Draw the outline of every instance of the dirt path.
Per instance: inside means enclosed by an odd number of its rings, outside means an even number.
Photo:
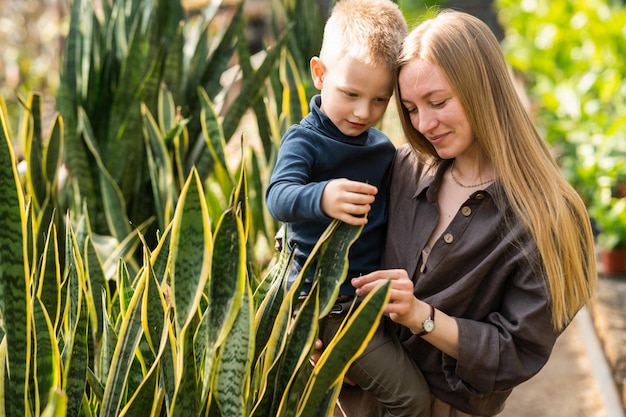
[[[550,359],[540,373],[514,390],[506,405],[504,411],[497,417],[609,417],[603,403],[599,385],[594,377],[592,364],[585,345],[580,322],[578,316],[558,339]]]

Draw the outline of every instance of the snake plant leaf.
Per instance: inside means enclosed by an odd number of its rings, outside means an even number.
[[[257,367],[261,382],[258,397],[254,406],[252,416],[259,417],[271,415],[271,411],[274,401],[275,385],[280,366],[281,356],[284,352],[287,339],[287,330],[292,316],[293,302],[294,298],[289,293],[294,292],[293,286],[289,291],[287,295],[283,297],[269,337],[265,346],[259,351],[261,352],[257,361]]]
[[[107,381],[109,370],[111,366],[111,362],[117,345],[117,334],[106,311],[103,311],[103,333],[101,346],[98,364],[99,364],[96,375],[98,376],[100,381]],[[106,295],[102,294],[100,298],[104,301]]]
[[[41,413],[41,417],[65,417],[67,413],[67,396],[61,389],[55,389],[50,392],[49,397],[50,400],[47,405]]]
[[[288,337],[283,355],[281,355],[280,371],[277,377],[275,392],[280,397],[275,399],[275,407],[279,408],[272,415],[281,415],[285,412],[285,408],[291,406],[288,401],[291,387],[294,383],[295,379],[301,376],[297,371],[303,364],[307,362],[313,350],[318,333],[319,301],[319,287],[315,285],[315,288],[304,301],[290,326],[288,333]]]
[[[6,416],[10,410],[6,407],[6,402],[5,400],[8,395],[5,390],[5,383],[8,382],[7,367],[6,365],[4,366],[0,366],[0,417],[6,417]],[[6,338],[4,332],[2,332],[2,338],[0,338],[0,363],[7,364],[7,343]]]
[[[243,240],[247,242],[248,241],[250,226],[250,213],[248,201],[248,184],[245,166],[245,164],[241,164],[239,180],[233,192],[231,206],[235,208],[237,215],[241,218],[243,229]],[[244,147],[242,139],[241,150]]]
[[[152,333],[154,344],[156,348],[155,359],[135,392],[122,410],[120,416],[128,417],[159,416],[161,410],[163,397],[160,393],[159,382],[162,356],[168,352],[168,330],[167,326],[161,326],[160,329],[150,329],[149,332]],[[146,309],[150,309],[149,303],[152,302],[162,306],[164,302],[162,295],[159,289],[153,274],[148,280],[146,291],[144,291],[143,304],[143,310],[142,319],[146,317]],[[156,308],[152,309],[155,317],[164,314],[163,308]],[[144,334],[148,334],[144,328]]]
[[[201,182],[195,169],[190,176],[181,193],[173,220],[170,249],[171,285],[177,335],[181,333],[195,314],[211,269],[211,259],[212,247],[210,223]]]
[[[196,356],[205,358],[203,369],[204,378],[201,389],[201,395],[203,399],[208,395],[214,370],[213,365],[213,359],[218,348],[225,340],[233,325],[242,302],[242,298],[246,279],[246,263],[245,240],[243,236],[243,226],[240,218],[231,207],[223,213],[217,224],[214,238],[213,263],[210,278],[205,289],[208,300],[199,328],[195,336]]]
[[[70,329],[71,335],[68,335],[69,343],[65,345],[66,357],[64,364],[64,370],[62,388],[68,397],[67,412],[67,417],[77,417],[80,415],[82,402],[85,392],[88,357],[88,322],[89,318],[87,308],[84,291],[84,283],[79,281],[76,302],[77,307],[75,321],[73,325]],[[80,272],[73,279],[84,281]]]
[[[110,231],[114,237],[121,241],[131,232],[129,220],[126,213],[126,206],[122,192],[102,160],[94,134],[93,129],[86,113],[82,107],[79,107],[78,114],[78,129],[83,135],[86,144],[98,167],[102,201],[104,206],[103,209]]]
[[[295,251],[282,251],[278,262],[268,273],[266,278],[271,284],[270,289],[262,301],[256,313],[255,320],[256,337],[255,338],[255,361],[266,346],[274,327],[285,296],[285,289],[287,277],[294,258]]]
[[[29,93],[26,104],[27,111],[23,120],[23,137],[26,143],[23,143],[26,161],[28,161],[27,166],[29,180],[27,189],[29,194],[37,208],[42,206],[47,194],[46,185],[43,168],[43,153],[42,116],[41,112],[42,104],[42,98],[40,94],[34,93]]]
[[[338,294],[341,283],[345,280],[348,269],[348,252],[351,246],[358,237],[363,229],[363,226],[353,226],[340,221],[332,234],[322,245],[317,263],[314,280],[320,282],[320,317],[328,314]]]
[[[148,271],[144,270],[138,282],[122,321],[117,343],[112,359],[108,375],[105,386],[105,390],[100,413],[100,417],[118,416],[122,404],[124,391],[135,355],[135,352],[140,342],[142,334],[141,310],[143,295],[149,275]]]
[[[151,185],[159,227],[163,228],[172,221],[167,215],[167,208],[174,204],[175,198],[172,179],[174,176],[174,171],[172,165],[171,160],[168,156],[162,133],[156,123],[145,104],[142,104],[141,109],[144,120],[144,127],[146,142],[146,156]]]
[[[44,165],[46,182],[54,189],[58,185],[59,175],[58,176],[59,169],[62,165],[62,157],[64,141],[64,125],[62,117],[58,113],[53,116],[52,125],[48,139],[44,149]]]
[[[103,314],[110,302],[110,294],[109,287],[106,281],[102,264],[95,247],[91,238],[89,238],[85,241],[84,258],[84,263],[86,270],[86,289],[91,321],[91,332],[95,337],[97,342],[101,340],[104,326],[103,321]],[[104,299],[100,296],[104,294]]]
[[[126,315],[133,297],[136,290],[134,290],[130,280],[130,275],[127,267],[125,262],[120,259],[118,266],[117,285],[118,299],[120,311],[122,315]],[[139,279],[142,279],[143,274],[139,275]]]
[[[390,285],[388,281],[378,285],[371,293],[367,295],[359,307],[348,317],[348,321],[331,341],[320,357],[314,368],[298,408],[297,415],[301,417],[312,417],[320,407],[328,390],[342,379],[349,366],[364,349],[376,329],[378,321],[382,314],[389,297]]]
[[[187,327],[183,328],[183,332],[178,334],[180,350],[178,361],[179,365],[182,363],[178,378],[176,380],[177,385],[171,405],[170,412],[170,417],[184,417],[197,415],[199,410],[199,403],[196,367],[193,338],[195,326],[192,321]]]
[[[170,222],[167,227],[159,238],[157,246],[152,252],[150,263],[152,266],[153,271],[160,285],[167,280],[168,268],[167,261],[168,263],[172,223]]]
[[[279,58],[282,48],[286,45],[290,33],[288,27],[280,36],[277,40],[275,45],[268,49],[263,62],[251,76],[244,79],[240,92],[230,106],[228,111],[224,116],[222,126],[225,138],[230,138],[236,130],[243,115],[259,98],[265,87],[265,81],[271,72],[275,69],[275,65]]]
[[[83,13],[88,14],[91,9],[91,0],[77,0],[72,2],[70,10],[70,21],[68,33],[64,45],[63,58],[61,62],[59,87],[57,95],[57,107],[63,118],[65,127],[64,132],[64,158],[75,184],[73,191],[77,198],[82,199],[87,203],[89,212],[96,213],[98,201],[95,174],[91,169],[86,146],[78,133],[76,108],[87,95],[88,75],[82,71],[88,71],[90,67],[89,53],[91,49],[91,19],[83,19]]]
[[[172,350],[172,344],[170,338],[170,322],[168,316],[169,309],[167,306],[164,294],[158,279],[150,265],[146,263],[146,267],[150,269],[150,277],[148,280],[142,306],[142,323],[147,341],[156,356],[155,362],[159,362],[161,379],[165,387],[168,398],[172,398],[175,390],[175,360]]]
[[[88,367],[87,370],[86,380],[89,386],[90,392],[93,393],[92,397],[99,403],[101,403],[104,396],[104,387],[100,380],[92,369]]]
[[[234,209],[227,209],[220,219],[216,228],[214,240],[213,263],[211,273],[211,278],[208,283],[208,305],[205,312],[208,316],[209,320],[207,344],[217,346],[222,344],[232,327],[242,302],[242,298],[246,279],[246,257],[244,233],[241,219]]]
[[[45,407],[49,401],[49,395],[53,390],[61,388],[61,362],[60,355],[53,324],[42,301],[37,297],[33,297],[32,301],[33,305],[34,334],[35,368],[37,390],[40,406]]]
[[[253,313],[252,296],[249,286],[245,284],[242,303],[231,331],[222,345],[217,361],[215,382],[213,394],[223,415],[237,417],[248,417],[247,409],[249,389],[248,388],[254,348],[253,329]]]
[[[119,414],[120,417],[141,417],[159,415],[160,410],[154,410],[155,402],[155,398],[157,398],[158,392],[159,368],[156,362],[150,369],[139,387]]]
[[[207,172],[212,171],[213,175],[218,181],[224,195],[230,195],[235,182],[230,173],[225,155],[225,137],[222,128],[219,115],[205,90],[198,87],[198,94],[200,101],[201,108],[200,113],[200,121],[203,135],[208,151],[203,154],[203,157],[198,159],[195,163],[200,172]]]
[[[6,393],[11,415],[31,415],[30,407],[25,400],[27,394],[31,344],[31,317],[28,268],[27,263],[27,252],[24,238],[27,234],[26,225],[24,200],[15,166],[15,160],[3,113],[0,113],[0,261],[0,309],[6,333],[8,364],[10,374],[9,385]]]
[[[57,231],[54,222],[50,222],[40,264],[39,278],[36,281],[36,292],[37,296],[42,302],[52,322],[54,329],[57,329],[60,318],[61,279],[60,262],[58,250],[58,246]]]
[[[136,260],[132,257],[135,251],[141,242],[138,235],[144,234],[153,223],[155,219],[152,217],[147,219],[136,227],[125,239],[115,245],[113,249],[104,254],[106,257],[103,262],[103,268],[107,279],[111,278],[117,270],[116,266],[120,259],[124,260],[127,268],[132,271],[135,276],[139,270],[139,268],[136,264]],[[98,235],[92,235],[95,244],[97,242]],[[103,250],[99,250],[99,254],[103,254]]]

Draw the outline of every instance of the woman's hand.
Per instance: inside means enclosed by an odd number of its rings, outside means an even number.
[[[411,329],[415,329],[415,318],[423,316],[427,317],[429,313],[429,307],[424,303],[419,301],[414,295],[414,286],[406,271],[402,269],[393,269],[389,270],[380,270],[352,279],[351,283],[356,289],[357,296],[364,296],[370,293],[381,282],[389,280],[391,284],[390,297],[387,305],[385,311],[393,321]]]
[[[352,285],[356,288],[356,295],[363,296],[369,294],[377,285],[384,281],[390,281],[391,285],[389,300],[384,310],[393,321],[410,329],[416,334],[423,329],[423,322],[430,314],[430,305],[414,297],[414,287],[405,270],[399,269],[391,269],[389,270],[379,270],[366,275],[360,276],[351,280]],[[435,330],[422,337],[427,341],[451,357],[458,358],[459,344],[459,336],[458,325],[455,319],[436,309],[435,318]]]

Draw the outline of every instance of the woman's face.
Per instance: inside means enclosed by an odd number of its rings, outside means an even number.
[[[420,59],[412,62],[402,68],[399,74],[399,81],[400,97],[409,114],[412,126],[427,138],[442,159],[455,158],[470,151],[475,142],[474,135],[464,110],[456,94],[442,69],[438,66]]]

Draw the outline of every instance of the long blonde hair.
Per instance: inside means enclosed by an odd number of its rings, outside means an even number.
[[[546,144],[538,134],[517,93],[498,42],[488,26],[477,18],[461,12],[443,10],[435,17],[417,26],[405,40],[399,62],[399,69],[411,62],[421,59],[438,66],[443,70],[462,104],[478,144],[497,172],[504,195],[514,212],[524,222],[535,239],[543,265],[551,298],[552,319],[555,329],[560,330],[566,327],[576,313],[594,294],[597,275],[593,236],[587,211],[582,199],[565,179],[550,153]],[[442,162],[433,146],[411,124],[408,113],[400,100],[399,85],[396,85],[396,98],[404,132],[415,153]]]

